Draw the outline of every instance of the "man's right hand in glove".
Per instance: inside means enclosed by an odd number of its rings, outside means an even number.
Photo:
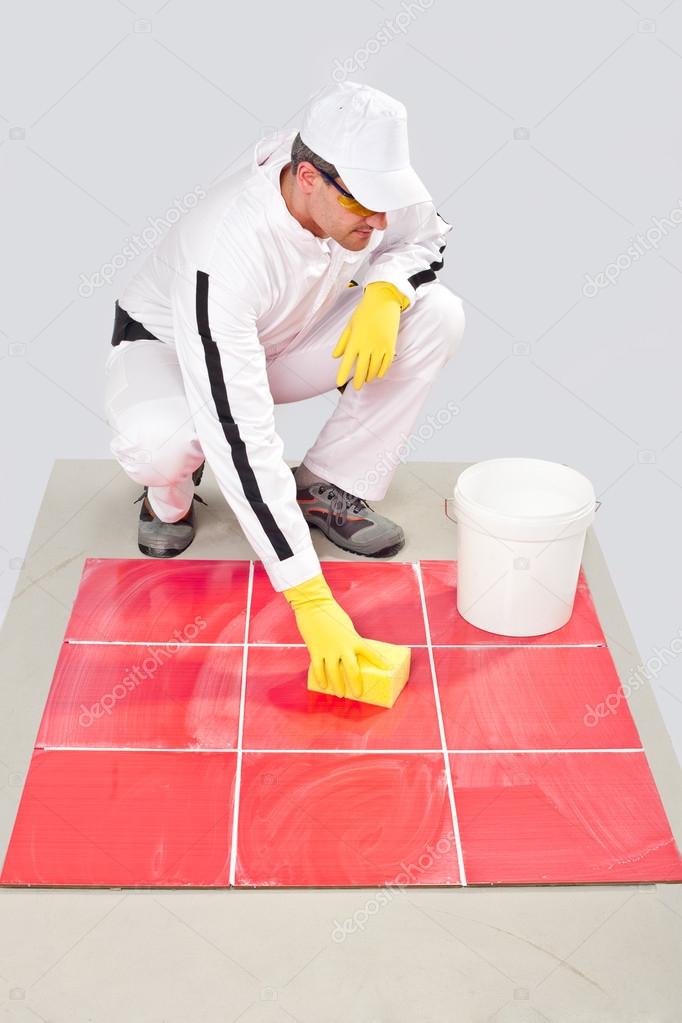
[[[389,667],[387,663],[370,643],[358,634],[349,616],[335,600],[323,575],[319,574],[303,583],[282,592],[295,613],[298,628],[310,654],[313,672],[318,683],[322,688],[341,697],[347,694],[359,699],[363,694],[363,685],[358,654],[380,667]]]

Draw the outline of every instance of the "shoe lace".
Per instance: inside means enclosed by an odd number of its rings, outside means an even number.
[[[329,495],[331,501],[333,513],[337,515],[351,511],[356,513],[361,512],[370,507],[365,500],[347,492],[336,486],[332,485],[324,485],[320,491],[321,495]]]

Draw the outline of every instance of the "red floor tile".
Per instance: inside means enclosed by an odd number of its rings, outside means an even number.
[[[441,745],[428,654],[424,648],[412,648],[410,677],[406,686],[392,709],[371,706],[356,701],[308,691],[306,685],[310,657],[305,647],[249,647],[243,745],[247,748],[304,749],[440,749]]]
[[[244,753],[240,802],[236,884],[243,886],[355,886],[389,884],[403,885],[455,884],[459,883],[456,851],[442,755],[344,754],[282,754]]]
[[[515,884],[682,881],[682,865],[644,753],[560,754],[463,754],[451,756],[456,806],[467,881],[471,884]]]
[[[94,886],[222,886],[228,883],[236,753],[81,751],[39,751],[34,752],[0,882],[7,884]]]
[[[557,644],[605,643],[605,639],[597,616],[584,572],[580,569],[572,616],[563,627],[547,634],[531,637],[511,637],[494,634],[471,625],[457,611],[456,598],[457,561],[446,561],[426,560],[420,562],[422,571],[432,644],[511,644],[534,645]]]
[[[516,749],[605,748],[639,747],[641,743],[608,648],[604,647],[513,647],[443,648],[433,650],[447,744],[449,749]]]
[[[64,643],[62,647],[37,738],[37,745],[60,746],[183,748],[192,749],[235,748],[237,743],[243,647],[159,646]]]
[[[405,645],[418,645],[426,643],[418,579],[411,563],[337,562],[321,562],[322,571],[335,598],[351,617],[355,627],[360,634],[369,638]],[[249,642],[286,644],[303,642],[296,626],[294,615],[282,594],[273,591],[261,563],[257,562],[255,566],[249,635]]]
[[[173,642],[222,643],[243,641],[249,570],[249,561],[187,560],[167,562],[150,559],[92,559],[86,561],[75,603],[65,636],[76,640],[165,643]]]

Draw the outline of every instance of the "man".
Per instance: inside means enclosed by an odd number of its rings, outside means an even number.
[[[308,102],[299,132],[281,132],[257,143],[251,163],[214,187],[203,201],[170,229],[117,300],[112,349],[106,367],[106,407],[114,435],[110,448],[130,477],[144,487],[138,530],[139,550],[152,557],[173,557],[188,547],[194,537],[194,489],[206,460],[274,587],[290,602],[320,683],[343,695],[348,684],[356,695],[362,684],[356,655],[378,658],[331,595],[310,537],[310,526],[319,527],[340,549],[372,557],[392,556],[404,545],[403,529],[367,504],[384,497],[391,474],[379,478],[375,468],[411,428],[435,377],[458,347],[465,326],[461,300],[436,279],[450,226],[436,213],[427,190],[410,165],[405,106],[370,86],[348,82],[323,88]],[[333,390],[342,390],[338,405],[293,474],[283,459],[283,445],[274,428],[273,406]]]

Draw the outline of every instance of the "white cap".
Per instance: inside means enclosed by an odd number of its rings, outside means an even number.
[[[401,102],[370,86],[352,82],[344,82],[324,87],[311,97],[305,109],[300,130],[301,139],[315,154],[335,166],[348,189],[360,203],[377,212],[392,210],[431,200],[431,195],[410,165],[407,129],[407,110]]]

